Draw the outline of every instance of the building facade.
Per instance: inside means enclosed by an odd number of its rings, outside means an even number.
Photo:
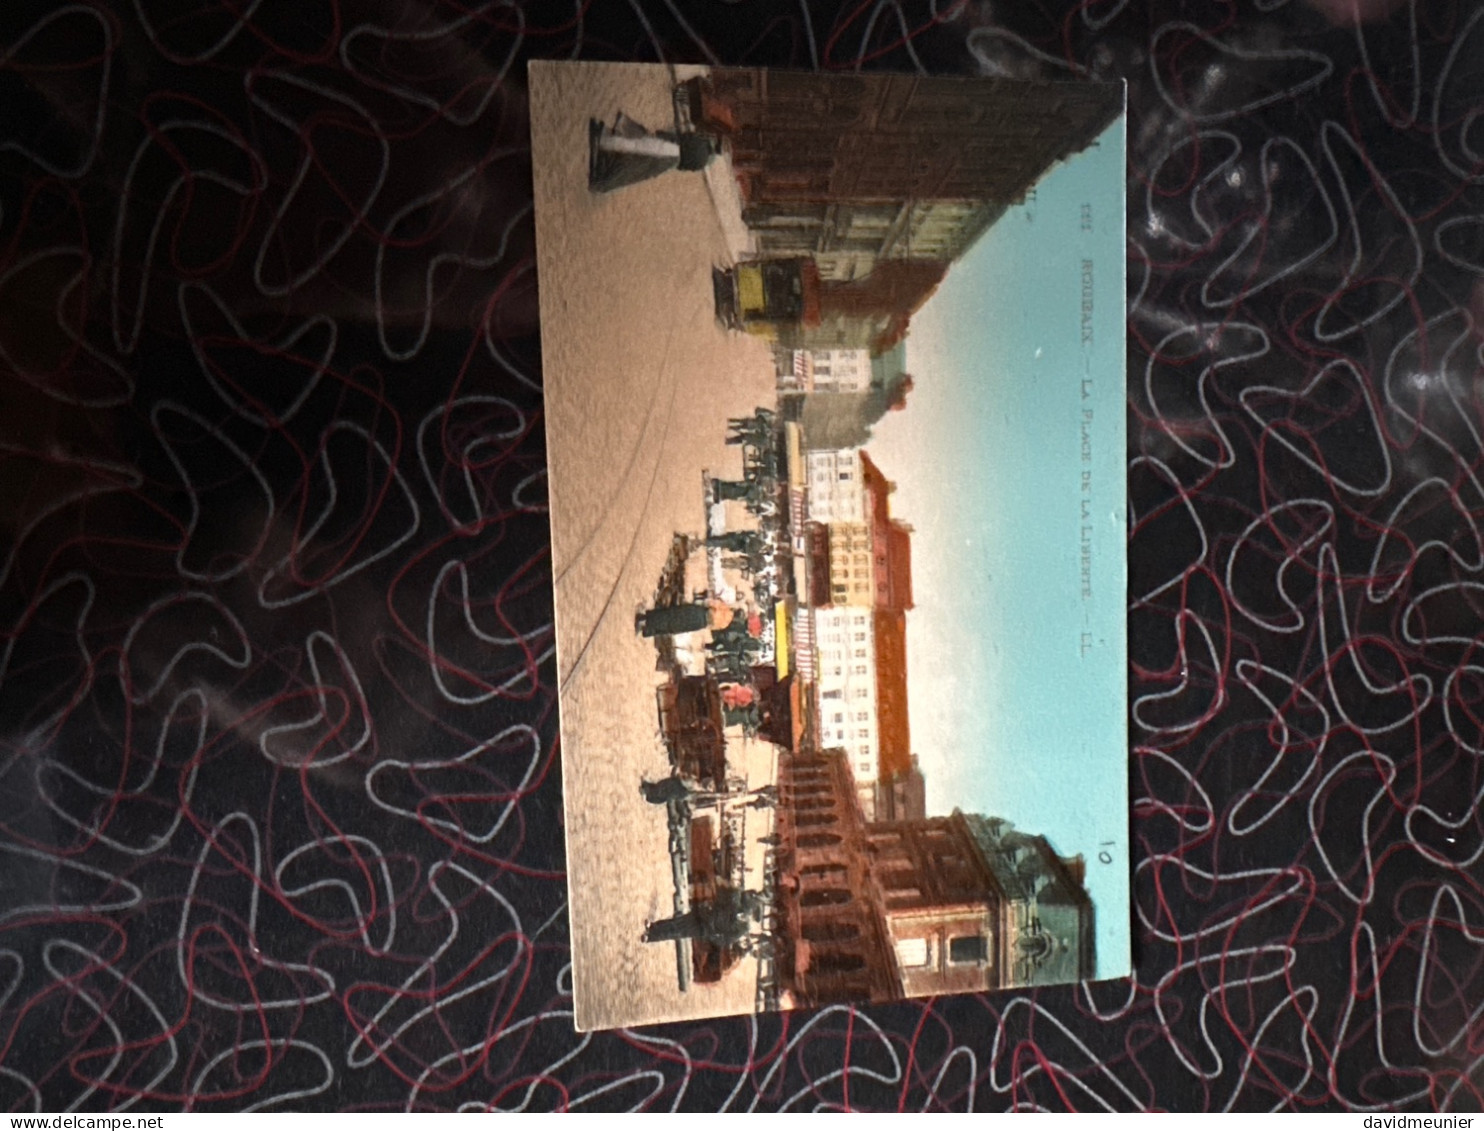
[[[856,449],[839,450],[809,450],[805,456],[808,490],[807,517],[809,521],[825,524],[839,522],[860,524],[866,521],[864,486],[860,451]]]
[[[862,811],[869,820],[875,813],[874,782],[879,774],[879,749],[876,662],[871,610],[863,607],[833,607],[813,610],[816,655],[815,682],[817,709],[815,733],[820,744],[840,749],[850,764],[853,779],[859,784]]]
[[[815,732],[820,742],[843,747],[849,754],[863,812],[869,820],[877,819],[883,783],[904,779],[913,772],[908,704],[905,611],[911,607],[911,528],[890,517],[890,496],[895,488],[863,450],[809,452],[810,514],[824,520],[811,527],[809,537],[815,692]]]
[[[1093,907],[1085,891],[1081,859],[1058,857],[1044,838],[1020,833],[1006,820],[956,811],[946,816],[868,822],[858,803],[859,790],[843,751],[808,748],[789,753],[780,764],[775,832],[776,892],[772,916],[776,977],[789,1005],[806,1006],[1064,983],[1094,976]]]
[[[920,259],[883,259],[869,273],[849,279],[823,279],[818,288],[815,316],[809,322],[781,320],[772,327],[777,341],[784,346],[818,351],[830,349],[865,349],[870,357],[880,356],[893,350],[904,340],[912,317],[928,300],[947,275],[949,261]]]
[[[822,394],[858,393],[888,385],[904,370],[904,352],[899,346],[874,357],[868,349],[794,349],[775,344],[773,348],[776,387],[781,396],[790,397],[818,392]]]
[[[1030,83],[898,75],[824,75],[782,71],[724,69],[687,83],[691,117],[703,127],[726,137],[744,202],[743,218],[765,254],[812,254],[824,279],[845,281],[867,277],[883,260],[914,259],[948,263],[962,255],[1008,206],[1022,199],[1048,167],[1092,143],[1122,110],[1122,92],[1115,86],[1081,83]]]
[[[1003,984],[1004,894],[960,814],[909,821],[876,823],[867,830],[872,878],[880,894],[887,926],[907,996],[990,990]]]
[[[871,529],[872,604],[878,608],[900,611],[912,608],[911,539],[912,527],[891,517],[890,497],[896,488],[863,450],[860,455],[862,488]]]
[[[897,257],[949,262],[961,255],[1005,210],[1006,205],[971,201],[902,200],[878,203],[760,203],[743,212],[761,247],[782,254],[812,254],[818,263],[823,282],[847,282],[868,276],[880,262]]]
[[[856,801],[855,785],[846,759],[834,751],[802,750],[781,758],[775,828],[778,880],[775,886],[775,967],[786,1005],[809,1007],[834,1003],[896,1000],[903,996],[903,988],[876,889],[870,880],[866,827]]]
[[[863,521],[833,521],[828,524],[829,591],[828,598],[831,605],[870,607],[874,602],[874,583],[872,530],[868,511]]]
[[[876,704],[877,718],[877,762],[874,781],[888,781],[896,775],[909,772],[912,766],[908,688],[906,616],[902,610],[876,608],[872,610],[872,638],[875,648]]]
[[[775,343],[772,349],[774,360],[776,390],[782,396],[802,394],[812,390],[812,365],[809,351],[787,348]]]
[[[1095,976],[1094,909],[1085,888],[1085,862],[1081,856],[1059,857],[1045,837],[1018,832],[1009,821],[973,814],[959,814],[1006,898],[1001,947],[1005,986],[1028,986],[1060,984]]]
[[[863,349],[831,349],[827,350],[809,351],[811,359],[812,387],[814,391],[823,393],[836,392],[862,392],[871,385],[873,375],[870,351]]]
[[[866,828],[872,874],[907,996],[1071,983],[1092,977],[1095,971],[1093,906],[1085,890],[1082,859],[1058,857],[1045,838],[1020,833],[1007,820],[956,811],[949,816],[877,822]]]

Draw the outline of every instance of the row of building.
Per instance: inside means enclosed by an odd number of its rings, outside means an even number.
[[[921,815],[924,789],[911,749],[906,656],[906,614],[912,608],[911,527],[891,514],[892,483],[862,446],[830,446],[840,439],[864,439],[880,411],[861,411],[862,404],[900,375],[900,350],[883,364],[863,349],[826,351],[780,350],[777,355],[778,394],[786,429],[795,428],[789,489],[795,496],[796,598],[795,667],[810,687],[811,740],[819,745],[842,751],[850,761],[865,818]],[[833,420],[835,427],[820,429],[818,420]]]
[[[786,347],[819,350],[859,347],[879,355],[900,344],[914,315],[961,256],[1013,205],[1025,199],[1049,167],[1092,144],[1123,110],[1123,92],[1117,84],[1035,83],[878,74],[844,76],[755,69],[720,69],[685,82],[677,93],[694,128],[722,142],[742,197],[742,214],[759,260],[776,266],[772,279],[756,273],[754,313],[767,333]],[[734,309],[735,324],[746,325],[745,301]],[[763,301],[768,290],[776,288],[780,302]],[[783,263],[798,264],[797,274],[782,271]],[[727,288],[728,306],[737,296],[737,288]]]
[[[1063,983],[1091,977],[1095,969],[1094,916],[1081,856],[1061,857],[1045,838],[1020,832],[1007,820],[958,811],[931,817],[926,812],[925,783],[911,743],[906,622],[913,606],[912,527],[891,512],[895,485],[862,444],[832,446],[842,438],[866,438],[880,413],[903,403],[886,390],[910,388],[900,349],[873,357],[867,349],[779,350],[774,355],[794,548],[792,657],[797,702],[809,714],[799,742],[781,759],[775,832],[779,873],[772,910],[777,945],[772,966],[793,1003],[801,1006]]]
[[[1044,837],[1024,834],[1007,821],[956,811],[945,816],[866,821],[857,803],[848,761],[829,751],[798,751],[783,762],[775,827],[780,872],[789,879],[777,885],[773,910],[777,944],[774,961],[791,1005],[806,1007],[845,1001],[888,1001],[908,997],[1069,983],[1095,975],[1094,917],[1080,857],[1061,858]]]
[[[694,128],[720,141],[737,181],[752,252],[713,274],[718,319],[725,325],[769,338],[775,344],[780,495],[792,559],[777,677],[789,689],[791,739],[780,753],[770,881],[770,974],[791,1003],[802,1006],[1074,981],[1094,971],[1093,911],[1080,857],[1062,857],[1041,837],[1023,834],[1003,820],[958,812],[928,817],[923,777],[912,752],[907,673],[907,618],[912,608],[912,528],[891,513],[892,482],[868,453],[872,426],[887,412],[903,407],[914,383],[905,370],[903,344],[912,318],[963,254],[1058,161],[1092,144],[1122,109],[1122,91],[1105,85],[974,82],[905,75],[828,75],[722,68],[683,83],[676,96]]]

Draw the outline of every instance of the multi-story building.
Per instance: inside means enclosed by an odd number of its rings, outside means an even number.
[[[890,497],[896,488],[895,483],[887,479],[866,453],[861,451],[861,478],[866,510],[871,527],[872,604],[878,608],[896,610],[909,609],[913,606],[911,572],[911,526],[891,517],[890,510]]]
[[[809,749],[792,752],[780,765],[775,831],[778,839],[775,923],[775,958],[778,981],[792,1005],[807,1006],[1069,982],[1091,977],[1095,971],[1093,907],[1085,889],[1082,859],[1059,857],[1044,838],[1020,833],[1006,820],[959,812],[869,824],[858,803],[859,791],[847,758],[841,751]]]
[[[780,396],[785,396],[809,392],[812,388],[812,366],[809,351],[788,348],[775,343],[772,348],[774,361],[776,389]]]
[[[1022,199],[1048,167],[1091,144],[1119,114],[1124,99],[1118,86],[1082,83],[1031,83],[880,74],[843,76],[753,69],[719,69],[687,83],[690,115],[703,128],[725,136],[744,203],[743,217],[763,253],[813,256],[825,280],[854,280],[870,275],[882,261],[915,260],[948,263],[962,255],[1008,206]]]
[[[810,351],[813,391],[820,393],[847,393],[863,391],[871,386],[873,375],[872,359],[869,351],[864,349],[829,349]]]
[[[830,604],[836,606],[849,605],[870,607],[874,602],[874,572],[872,562],[872,529],[869,521],[836,521],[828,524],[829,586],[828,594]]]
[[[815,654],[816,734],[819,742],[844,749],[858,785],[859,803],[868,820],[877,819],[878,787],[912,772],[906,657],[906,613],[854,603],[812,610]]]
[[[840,749],[848,760],[854,779],[860,784],[861,807],[869,819],[875,812],[874,782],[878,775],[880,762],[877,695],[878,681],[871,609],[863,606],[840,606],[814,610],[815,686],[817,706],[816,737],[820,744]]]
[[[897,775],[910,772],[912,763],[908,700],[906,632],[905,611],[877,608],[872,611],[872,638],[875,650],[877,761],[872,783],[888,781]],[[874,814],[874,787],[872,805]]]
[[[836,751],[810,749],[794,752],[780,761],[775,827],[778,876],[774,913],[776,977],[789,1005],[804,1007],[851,1001],[897,1000],[904,994],[878,895],[870,879],[864,823],[848,761]]]
[[[955,811],[949,816],[873,824],[867,831],[873,878],[880,892],[885,919],[907,996],[1067,983],[1092,977],[1095,967],[1093,907],[1085,889],[1082,857],[1060,858],[1044,837],[1021,834],[1008,821]]]
[[[910,555],[911,528],[890,517],[890,495],[895,488],[864,451],[809,452],[811,515],[821,520],[810,528],[813,665],[816,698],[815,733],[821,742],[847,749],[857,783],[861,807],[868,819],[876,819],[880,785],[912,772],[907,681],[905,610],[912,606]]]
[[[811,587],[814,605],[863,605],[891,609],[911,608],[911,527],[890,516],[890,496],[895,488],[863,450],[808,451],[808,520],[826,528],[813,534],[816,557],[815,582]]]
[[[1005,964],[999,943],[1005,897],[962,819],[956,816],[874,824],[866,831],[872,878],[880,893],[887,931],[891,939],[907,996],[988,990],[1000,985]]]
[[[857,365],[850,365],[845,380],[818,388],[813,387],[812,360],[808,368],[808,389],[795,380],[793,389],[784,389],[781,397],[785,419],[797,421],[801,427],[801,441],[806,449],[817,451],[859,448],[869,444],[873,427],[889,412],[904,408],[915,383],[905,366],[905,352],[900,344],[882,355],[869,357],[870,375],[864,384],[859,384],[861,374]],[[810,351],[786,351],[812,356]],[[839,351],[846,354],[859,351]]]
[[[778,391],[784,395],[817,393],[824,394],[862,392],[880,380],[878,361],[867,349],[792,349],[781,346],[774,346],[775,371]]]
[[[745,69],[719,69],[684,84],[691,118],[700,128],[725,137],[743,201],[743,215],[761,259],[809,257],[820,283],[809,321],[784,321],[777,326],[779,343],[798,348],[863,347],[878,355],[902,340],[912,315],[928,299],[947,271],[1010,206],[1024,198],[1047,168],[1094,143],[1123,107],[1122,91],[1111,84],[975,81],[907,75],[829,75]]]
[[[993,873],[1006,900],[1000,943],[1006,985],[1023,986],[1059,984],[1092,977],[1095,971],[1094,910],[1085,886],[1085,861],[1082,856],[1060,857],[1044,836],[1021,833],[1009,822],[999,818],[958,813]]]
[[[926,303],[947,274],[949,262],[923,259],[883,259],[865,276],[844,280],[824,280],[819,284],[809,320],[780,319],[771,327],[780,345],[818,350],[833,348],[864,349],[872,356],[879,356],[892,350],[904,340],[913,315]]]
[[[866,521],[864,486],[861,451],[855,449],[808,451],[805,455],[808,494],[807,517],[809,521],[826,524],[839,522],[860,524]]]

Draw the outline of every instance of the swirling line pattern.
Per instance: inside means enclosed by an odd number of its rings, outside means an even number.
[[[1196,10],[1171,0],[989,5],[964,0],[551,2],[83,0],[0,12],[0,1109],[712,1109],[1479,1109],[1484,989],[1484,654],[1484,420],[1484,9],[1463,0],[1237,0]],[[1137,971],[1127,982],[588,1035],[571,1027],[523,63],[539,56],[1128,78],[1129,94],[1131,733]]]

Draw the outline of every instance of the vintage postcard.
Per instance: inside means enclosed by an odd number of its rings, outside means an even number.
[[[576,1025],[585,1030],[724,1014],[1053,984],[1126,975],[1130,971],[1125,638],[1124,93],[1118,85],[608,64],[532,63],[530,80]]]

